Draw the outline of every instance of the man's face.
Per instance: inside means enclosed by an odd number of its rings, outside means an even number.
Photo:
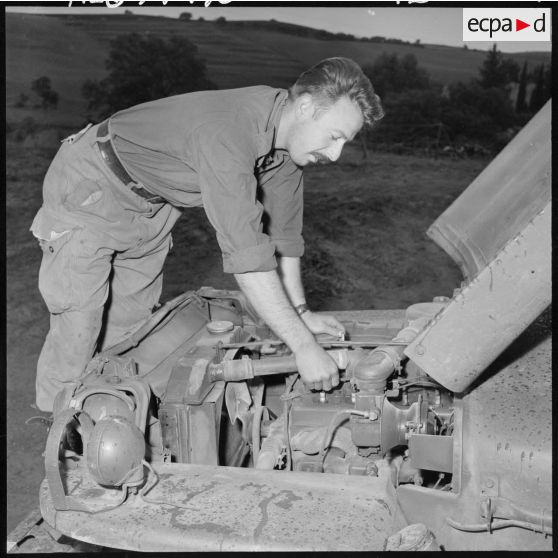
[[[293,161],[300,166],[304,166],[310,163],[325,163],[337,161],[346,142],[352,140],[363,124],[362,114],[358,106],[346,97],[341,98],[332,105],[326,108],[320,107],[313,101],[310,95],[303,95],[297,101],[295,112],[295,120],[289,135],[287,149]]]

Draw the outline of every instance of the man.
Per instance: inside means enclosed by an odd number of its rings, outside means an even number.
[[[76,382],[96,350],[121,341],[141,325],[157,303],[161,292],[163,263],[171,244],[171,230],[183,208],[202,205],[217,235],[225,272],[234,274],[238,284],[259,315],[292,350],[302,379],[310,388],[328,390],[339,383],[337,366],[313,338],[316,333],[343,334],[343,326],[333,317],[313,313],[307,309],[300,271],[300,258],[303,254],[302,223],[302,166],[337,160],[345,143],[353,139],[364,123],[370,125],[384,114],[370,82],[355,62],[345,58],[330,58],[303,73],[289,91],[262,86],[232,90],[189,93],[145,103],[116,113],[109,119],[65,139],[46,175],[43,190],[44,201],[30,228],[44,250],[38,285],[51,314],[50,328],[37,364],[37,407],[51,412],[55,395],[69,382]]]

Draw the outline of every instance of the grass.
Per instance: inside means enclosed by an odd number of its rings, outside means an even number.
[[[486,165],[486,161],[437,159],[378,153],[372,155],[369,164],[359,163],[360,153],[354,148],[344,155],[340,164],[328,169],[317,167],[305,173],[305,237],[307,241],[307,258],[310,265],[304,267],[311,302],[316,307],[342,309],[375,308],[402,308],[414,303],[427,301],[438,295],[451,296],[454,288],[458,287],[462,279],[458,266],[424,234],[428,227]]]
[[[13,107],[20,93],[29,91],[31,81],[43,75],[50,77],[53,89],[60,93],[59,117],[80,126],[86,114],[85,104],[81,96],[81,85],[87,79],[100,79],[105,73],[104,62],[108,55],[110,40],[118,35],[133,32],[145,32],[166,37],[175,34],[184,35],[198,47],[200,56],[206,60],[209,78],[221,89],[246,86],[264,83],[277,87],[288,87],[301,71],[320,60],[330,56],[349,56],[362,65],[373,62],[382,52],[395,53],[401,56],[410,53],[416,56],[419,64],[427,70],[433,79],[446,84],[460,80],[465,82],[478,74],[478,69],[487,53],[437,45],[425,45],[421,48],[403,44],[375,43],[356,41],[321,40],[261,29],[255,24],[228,22],[223,26],[211,21],[182,21],[166,17],[110,15],[38,15],[7,13],[6,18],[6,97],[9,121],[22,119],[27,113]],[[550,59],[550,53],[529,52],[510,55],[521,64],[527,59],[530,68]],[[51,120],[49,114],[39,116]]]

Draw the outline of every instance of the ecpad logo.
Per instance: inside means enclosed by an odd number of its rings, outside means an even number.
[[[463,41],[551,41],[551,8],[516,8],[463,8]]]

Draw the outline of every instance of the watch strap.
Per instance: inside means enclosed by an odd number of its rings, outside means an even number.
[[[309,311],[309,308],[307,304],[305,303],[297,305],[295,308],[294,308],[298,315],[300,316],[306,312]]]

